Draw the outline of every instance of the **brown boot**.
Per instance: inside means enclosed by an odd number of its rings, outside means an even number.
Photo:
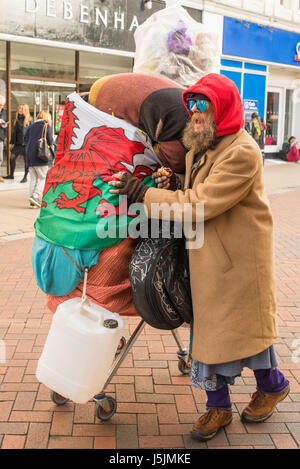
[[[277,404],[285,398],[288,394],[290,390],[289,386],[280,393],[272,394],[267,394],[259,390],[254,393],[250,402],[247,407],[243,411],[241,417],[243,421],[250,423],[256,423],[263,422],[270,417],[273,413]]]
[[[232,420],[232,410],[227,410],[212,408],[207,410],[205,414],[201,415],[194,425],[191,434],[192,438],[197,440],[204,441],[208,440],[214,437],[219,430],[229,424]]]

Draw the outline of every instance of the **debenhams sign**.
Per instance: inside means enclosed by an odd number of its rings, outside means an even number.
[[[95,25],[103,25],[106,29],[108,26],[108,20],[110,15],[110,22],[112,22],[114,29],[125,29],[125,13],[117,11],[109,12],[108,9],[96,7],[94,7],[91,12],[89,5],[83,4],[73,6],[71,1],[64,1],[60,2],[57,0],[25,0],[25,13],[36,13],[43,12],[48,17],[56,18],[60,16],[67,21],[77,20],[80,23],[86,24],[95,23]],[[128,30],[131,31],[139,25],[137,16],[133,15],[130,19],[130,24]]]
[[[151,14],[164,7],[163,3],[154,3],[152,10],[141,9],[141,0],[11,0],[1,0],[2,19],[0,19],[0,32],[4,33],[77,44],[131,51],[135,50],[133,34],[138,25],[145,21]]]

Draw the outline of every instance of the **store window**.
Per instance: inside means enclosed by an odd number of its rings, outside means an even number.
[[[284,139],[285,140],[289,138],[292,134],[292,125],[293,105],[293,90],[288,90],[287,88],[286,92],[285,109]]]
[[[0,41],[0,94],[6,98],[6,45],[5,41]]]
[[[17,76],[25,78],[50,78],[54,80],[65,81],[75,81],[75,51],[72,50],[28,44],[16,43],[12,43],[11,48],[11,72],[12,76]]]
[[[278,128],[279,110],[279,106],[280,92],[268,92],[267,97],[267,120],[266,124],[267,124],[266,136],[265,145],[277,145],[278,137]]]
[[[89,91],[91,84],[103,76],[122,73],[132,72],[133,66],[133,58],[124,56],[119,56],[106,54],[85,52],[80,52],[79,58],[80,70],[79,74],[80,88],[80,92]]]

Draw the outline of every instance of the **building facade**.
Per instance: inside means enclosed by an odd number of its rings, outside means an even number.
[[[6,95],[8,112],[11,121],[20,103],[28,103],[34,119],[40,109],[48,109],[55,119],[58,107],[73,90],[80,92],[87,91],[95,80],[105,75],[132,71],[135,50],[134,33],[138,25],[144,22],[152,13],[166,7],[163,0],[50,0],[1,0],[0,35],[0,94]],[[217,53],[221,56],[219,71],[235,81],[242,97],[246,122],[255,109],[267,125],[265,153],[275,153],[281,148],[283,141],[291,135],[295,135],[300,141],[300,129],[298,123],[300,110],[300,2],[295,0],[194,0],[190,1],[179,1],[197,21],[205,23],[219,34],[219,44]]]

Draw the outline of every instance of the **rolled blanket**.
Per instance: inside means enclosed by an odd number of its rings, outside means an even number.
[[[138,240],[127,238],[117,245],[109,247],[102,251],[99,256],[97,264],[91,267],[88,275],[86,295],[93,302],[111,311],[121,315],[134,316],[138,314],[133,304],[131,286],[128,273],[130,260]],[[46,305],[54,314],[59,304],[72,298],[81,296],[83,289],[83,279],[74,290],[70,294],[63,296],[58,296],[46,295]]]

